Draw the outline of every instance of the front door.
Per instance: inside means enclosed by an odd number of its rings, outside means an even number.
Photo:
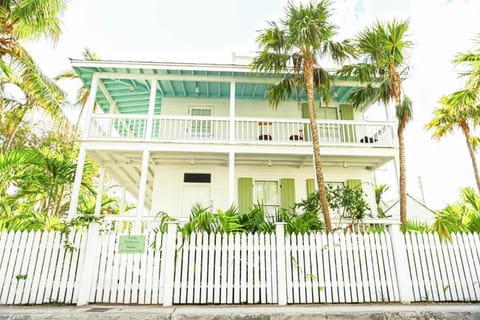
[[[185,173],[184,176],[182,197],[181,210],[181,218],[188,218],[190,215],[192,207],[198,204],[203,208],[210,208],[210,210],[212,206],[211,191],[211,174],[207,173]]]
[[[192,207],[197,204],[200,204],[202,208],[211,207],[211,189],[209,184],[195,184],[185,183],[183,187],[182,214],[182,218],[188,218],[190,215]]]

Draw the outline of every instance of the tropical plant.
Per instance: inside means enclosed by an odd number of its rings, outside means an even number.
[[[70,199],[70,190],[74,180],[76,165],[76,152],[63,152],[44,146],[39,149],[12,149],[7,154],[0,153],[0,227],[8,229],[36,229],[48,230],[53,229],[57,230],[61,228],[60,223],[67,211]],[[93,216],[93,211],[96,195],[93,189],[93,179],[97,171],[93,163],[87,162],[85,166],[79,210],[83,217]],[[118,199],[105,195],[103,199],[101,214],[118,214]]]
[[[472,136],[472,127],[475,128],[480,120],[480,103],[474,90],[464,89],[455,92],[450,95],[444,96],[440,99],[441,107],[434,109],[434,117],[426,125],[426,129],[433,131],[433,137],[439,139],[452,132],[459,127],[463,133],[472,165],[477,188],[480,192],[480,178],[474,147],[474,140]]]
[[[67,125],[68,121],[62,111],[61,107],[64,97],[63,91],[43,73],[25,48],[21,45],[21,41],[36,39],[44,36],[55,41],[60,37],[60,22],[58,17],[65,8],[65,0],[41,0],[35,1],[0,1],[0,83],[2,99],[0,101],[0,126],[2,149],[4,153],[9,150],[19,125],[29,111],[37,107],[51,116],[58,124]],[[22,93],[19,98],[11,94],[12,87]]]
[[[327,187],[327,196],[329,203],[329,207],[337,212],[338,212],[340,220],[345,219],[351,219],[351,226],[359,223],[370,210],[369,206],[365,199],[365,195],[360,187],[351,187],[343,185],[334,187],[332,186]],[[315,192],[306,197],[308,198],[296,204],[296,209],[308,217],[311,214],[316,214],[320,209],[320,204],[318,200],[318,194]]]
[[[377,216],[380,218],[386,218],[385,211],[386,204],[383,200],[383,197],[385,193],[389,190],[389,186],[385,184],[379,184],[381,185],[377,185],[374,187],[375,199],[377,210]]]
[[[74,105],[80,105],[80,110],[75,124],[72,133],[72,139],[75,141],[77,137],[78,128],[79,128],[82,117],[86,106],[90,91],[88,87],[84,84],[82,84],[77,93],[75,100]],[[66,71],[55,77],[56,81],[64,80],[68,79],[75,80],[79,79],[78,75],[72,70],[68,70],[70,71]],[[82,55],[85,60],[92,61],[100,61],[100,56],[88,48],[84,48]]]
[[[277,219],[278,222],[285,222],[285,231],[288,233],[303,233],[315,232],[325,230],[325,226],[324,222],[319,219],[319,215],[315,212],[311,211],[307,211],[298,213],[289,211],[282,209],[279,213]],[[317,197],[318,200],[318,194]]]
[[[465,52],[460,52],[455,56],[454,61],[455,64],[466,67],[466,70],[461,71],[460,75],[467,77],[466,89],[472,90],[478,93],[480,89],[480,34],[477,34],[474,40],[474,46],[472,50]]]
[[[267,233],[272,232],[275,230],[274,224],[275,220],[274,218],[268,215],[262,203],[256,203],[253,207],[249,212],[242,213],[239,218],[240,218],[240,224],[244,227],[245,231],[249,233],[262,232],[262,233],[267,232]]]
[[[480,196],[472,187],[467,187],[460,190],[460,200],[455,203],[447,205],[444,209],[440,210],[436,213],[433,229],[443,238],[450,239],[450,232],[473,232],[480,233]]]
[[[387,107],[392,101],[395,105],[398,122],[397,131],[399,147],[400,191],[400,216],[402,224],[407,224],[407,211],[406,172],[405,153],[404,130],[412,115],[412,101],[406,96],[402,94],[402,82],[408,70],[406,58],[406,52],[413,45],[407,38],[409,22],[393,20],[385,23],[378,21],[371,27],[366,28],[356,37],[356,44],[360,54],[363,58],[363,62],[352,65],[343,66],[339,71],[339,75],[357,78],[362,83],[367,85],[355,89],[348,97],[355,108],[361,107],[377,101],[382,103]]]
[[[406,225],[402,225],[401,231],[405,233],[406,232],[421,232],[426,233],[431,232],[433,231],[433,227],[427,223],[425,222],[414,220],[408,220]]]
[[[298,102],[301,89],[306,89],[314,158],[314,163],[320,200],[327,231],[332,232],[332,227],[322,166],[318,131],[315,114],[314,103],[314,90],[318,92],[323,100],[328,103],[330,99],[330,86],[332,78],[328,71],[320,67],[319,60],[323,58],[329,58],[341,64],[354,54],[354,48],[349,41],[337,42],[332,40],[336,33],[336,26],[329,22],[331,14],[330,1],[324,0],[305,4],[300,3],[297,7],[290,2],[285,10],[286,17],[278,23],[274,21],[268,22],[269,26],[258,35],[257,40],[260,50],[252,63],[253,70],[272,72],[282,78],[278,83],[271,85],[267,88],[267,97],[272,107],[277,108],[281,100],[290,99],[294,91]]]

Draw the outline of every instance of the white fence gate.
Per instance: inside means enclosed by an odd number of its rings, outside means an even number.
[[[74,232],[68,236],[70,246],[65,246],[66,236],[56,232],[20,232],[0,233],[0,304],[86,303],[161,304],[274,304],[345,303],[412,301],[480,301],[480,240],[478,234],[452,234],[452,242],[441,242],[437,235],[420,233],[401,234],[395,225],[390,232],[369,234],[365,233],[311,234],[285,235],[281,224],[273,234],[217,234],[195,233],[184,240],[172,223],[167,233],[146,232],[146,251],[140,254],[119,254],[119,239],[123,232],[103,232],[94,227],[87,232]]]

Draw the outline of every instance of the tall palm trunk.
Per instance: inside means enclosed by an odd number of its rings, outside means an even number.
[[[405,116],[398,120],[401,122],[398,127],[397,131],[399,146],[399,167],[400,175],[399,179],[400,199],[400,218],[402,225],[406,225],[407,221],[407,204],[406,181],[406,168],[405,153],[404,134],[404,130],[406,123],[405,119],[404,121]]]
[[[333,230],[329,210],[329,208],[326,190],[321,161],[320,150],[320,145],[317,125],[315,115],[313,91],[313,55],[306,55],[304,59],[304,80],[306,88],[308,102],[310,125],[311,123],[312,139],[314,158],[314,164],[319,192],[320,201],[322,208],[327,232],[332,232]]]
[[[399,171],[400,175],[399,180],[400,216],[400,220],[403,225],[406,225],[407,221],[407,195],[406,188],[407,184],[406,179],[406,168],[405,151],[404,134],[404,130],[409,118],[408,110],[401,110],[400,115],[397,111],[397,116],[399,115],[398,121],[399,121],[397,132],[399,147]],[[392,90],[395,103],[397,108],[402,108],[401,93],[401,80],[400,76],[395,68],[395,65],[391,64],[389,68],[390,73],[392,78]]]
[[[27,111],[27,108],[22,108],[19,115],[18,115],[17,119],[11,120],[17,122],[12,123],[7,133],[7,138],[2,147],[2,151],[5,155],[10,149],[12,144],[18,130],[20,126]],[[15,112],[14,110],[11,112]]]
[[[470,141],[471,140],[470,129],[467,123],[463,121],[460,125],[460,126],[465,137],[468,150],[472,163],[472,165],[477,186],[477,189],[480,193],[480,178],[477,165],[475,153],[473,149],[472,145]]]

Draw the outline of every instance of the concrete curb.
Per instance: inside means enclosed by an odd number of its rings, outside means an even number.
[[[131,320],[142,319],[175,320],[194,319],[217,320],[223,319],[236,320],[288,320],[293,319],[304,320],[342,320],[346,319],[399,320],[407,319],[422,320],[439,320],[448,319],[471,320],[480,320],[480,304],[413,304],[409,305],[385,304],[369,304],[367,305],[314,305],[274,306],[179,306],[166,308],[161,306],[129,306],[107,305],[91,305],[83,307],[67,306],[6,306],[0,307],[0,320],[23,320],[66,319],[73,320],[100,319]]]

